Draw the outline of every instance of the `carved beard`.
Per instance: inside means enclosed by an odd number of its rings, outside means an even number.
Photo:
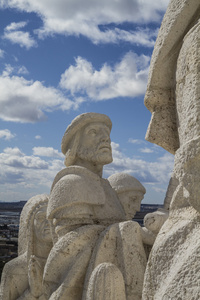
[[[77,151],[77,157],[78,157],[84,160],[95,163],[96,164],[101,164],[103,165],[111,163],[113,159],[112,158],[112,150],[104,152],[99,149],[102,145],[102,143],[101,143],[95,147],[91,148],[88,148],[81,146],[80,145]]]

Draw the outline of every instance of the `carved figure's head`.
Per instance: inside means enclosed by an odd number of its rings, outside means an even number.
[[[124,173],[118,173],[111,175],[108,179],[112,187],[117,193],[120,201],[124,209],[127,219],[128,220],[132,219],[137,211],[140,211],[140,205],[146,191],[143,185],[134,177],[128,174]]]
[[[65,165],[68,166],[75,164],[76,159],[79,158],[83,160],[101,164],[104,165],[112,162],[112,153],[111,146],[110,133],[112,126],[111,121],[109,117],[103,114],[95,113],[85,113],[75,118],[72,122],[67,128],[63,137],[62,142],[61,148],[63,153],[66,157],[65,161]]]
[[[48,196],[44,194],[38,195],[28,200],[23,209],[21,215],[20,219],[19,240],[19,248],[18,253],[19,255],[28,250],[28,256],[34,254],[34,243],[39,242],[43,243],[43,247],[45,247],[45,244],[51,242],[51,238],[50,227],[47,219],[46,218],[46,213],[48,201]]]

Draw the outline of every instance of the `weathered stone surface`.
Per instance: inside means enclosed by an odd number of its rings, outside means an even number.
[[[136,222],[130,221],[118,223],[111,226],[101,233],[93,252],[88,269],[86,277],[84,289],[86,294],[88,292],[88,288],[93,289],[92,287],[93,277],[92,273],[97,267],[103,263],[110,263],[114,265],[119,269],[123,279],[123,285],[125,285],[126,298],[125,299],[129,300],[133,299],[137,300],[141,299],[143,282],[144,274],[147,260],[146,255],[143,244],[140,225]],[[104,281],[106,280],[107,276],[106,271],[104,271],[105,276]],[[83,299],[87,299],[84,293]],[[98,274],[95,274],[96,278],[98,278]],[[115,299],[114,298],[113,294],[111,299]],[[110,272],[109,268],[107,272]]]
[[[127,220],[131,220],[134,216],[137,211],[140,211],[141,202],[144,197],[144,195],[146,191],[143,185],[134,177],[128,174],[124,173],[118,173],[111,175],[108,179],[108,180],[112,187],[117,193],[121,204],[123,208],[126,215]]]
[[[186,300],[200,298],[199,274],[199,242],[198,233],[200,225],[200,190],[199,186],[200,178],[200,125],[199,121],[200,115],[199,103],[200,95],[200,2],[196,0],[171,0],[163,21],[156,43],[152,59],[148,87],[145,99],[146,104],[153,114],[147,134],[147,139],[160,145],[170,152],[175,153],[175,165],[165,201],[165,208],[169,210],[169,217],[162,227],[153,246],[146,269],[143,293],[143,300],[177,299]],[[164,109],[166,116],[158,112]],[[160,97],[163,90],[167,92]],[[172,120],[169,125],[169,114]]]
[[[60,299],[76,300],[81,299],[131,299],[131,296],[141,300],[142,287],[146,262],[146,254],[143,247],[141,228],[137,223],[130,221],[130,224],[122,221],[131,219],[139,208],[145,192],[144,188],[136,179],[129,175],[121,174],[113,177],[108,180],[102,178],[103,166],[112,161],[110,138],[111,122],[107,116],[93,113],[89,113],[77,117],[68,127],[62,141],[62,150],[66,156],[65,163],[67,167],[56,175],[52,187],[47,212],[47,217],[50,222],[53,235],[54,245],[47,260],[43,277],[45,298],[53,300]]]
[[[0,300],[14,300],[18,299],[21,300],[25,299],[30,300],[38,299],[43,293],[42,286],[43,269],[52,244],[49,225],[46,219],[46,212],[48,200],[48,196],[44,194],[45,195],[39,195],[32,198],[26,203],[21,213],[19,247],[21,254],[16,258],[6,264],[3,270],[1,281]]]
[[[145,104],[152,113],[151,121],[146,135],[146,139],[161,146],[173,154],[179,147],[179,141],[176,118],[176,106],[174,88],[175,90],[175,76],[177,59],[181,46],[183,37],[190,27],[192,22],[198,20],[200,5],[198,0],[172,0],[169,5],[163,20],[155,46],[151,62],[147,89],[145,97]]]
[[[169,217],[161,229],[150,254],[149,260],[145,277],[143,295],[143,299],[154,300],[182,299],[187,300],[191,299],[198,300],[200,297],[200,290],[199,283],[200,277],[199,266],[200,244],[198,236],[200,228],[200,215],[195,209],[191,207],[177,209],[171,212]]]
[[[93,113],[88,113],[79,116],[73,120],[66,130],[62,142],[62,150],[65,155],[66,168],[62,170],[56,175],[52,185],[50,195],[39,195],[29,200],[22,211],[20,223],[19,246],[19,257],[6,265],[3,276],[2,293],[2,300],[93,300],[124,300],[141,300],[143,282],[147,259],[147,254],[143,244],[153,245],[156,235],[152,231],[142,227],[136,222],[131,221],[136,212],[140,210],[140,205],[146,191],[142,184],[132,176],[122,173],[113,175],[107,180],[102,178],[103,165],[112,162],[112,153],[110,135],[112,124],[109,118],[105,115]],[[19,279],[16,272],[22,275]]]
[[[114,265],[110,263],[100,263],[94,270],[91,275],[90,282],[88,287],[86,299],[89,300],[126,300],[125,288],[124,283],[123,277],[119,269]]]

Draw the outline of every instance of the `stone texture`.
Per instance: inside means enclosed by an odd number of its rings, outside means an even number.
[[[123,208],[126,215],[127,220],[131,220],[134,216],[137,211],[140,211],[141,202],[144,197],[144,195],[146,191],[143,185],[134,177],[128,174],[124,173],[117,173],[112,175],[107,179],[112,187],[117,193],[121,204]]]
[[[19,248],[20,252],[18,257],[12,260],[6,264],[2,272],[0,296],[0,300],[17,300],[15,299],[23,300],[40,299],[37,297],[43,294],[41,285],[42,281],[44,264],[52,246],[50,230],[46,217],[46,212],[48,200],[48,196],[44,194],[45,195],[38,195],[30,199],[25,205],[22,211],[20,221],[20,229]]]
[[[154,49],[151,61],[148,83],[145,98],[145,104],[152,113],[151,121],[146,135],[146,139],[161,146],[173,154],[179,147],[179,141],[176,118],[176,106],[174,88],[175,90],[175,76],[177,59],[181,46],[183,37],[190,27],[192,22],[198,20],[199,8],[200,5],[198,0],[172,0],[169,5],[163,20],[156,43]]]
[[[62,150],[65,155],[65,162],[66,168],[62,170],[56,175],[52,185],[50,195],[39,195],[30,199],[24,207],[20,220],[19,243],[19,256],[5,266],[2,279],[1,294],[2,300],[96,300],[129,300],[133,299],[140,300],[142,296],[142,288],[148,253],[145,249],[146,244],[152,246],[157,234],[147,228],[142,228],[138,223],[131,220],[140,209],[140,205],[146,191],[142,184],[135,178],[125,173],[121,173],[113,175],[107,179],[102,179],[103,166],[112,162],[112,153],[110,135],[112,124],[110,119],[105,115],[94,113],[86,113],[75,118],[67,128],[62,141]]]
[[[114,265],[110,263],[102,263],[97,266],[92,273],[91,276],[86,298],[88,300],[125,300],[126,298],[124,282],[123,277],[119,269]]]
[[[184,300],[200,298],[199,273],[199,242],[198,233],[200,225],[200,201],[199,197],[200,191],[199,185],[200,179],[200,127],[199,123],[200,113],[199,107],[200,93],[200,18],[200,2],[196,0],[171,0],[161,26],[152,58],[148,86],[145,100],[146,106],[152,111],[152,118],[147,133],[147,139],[156,143],[175,155],[174,169],[165,200],[165,209],[169,209],[169,216],[159,232],[150,255],[145,275],[143,294],[143,300],[178,299]],[[163,109],[167,115],[162,113]]]
[[[122,284],[125,285],[126,298],[127,300],[132,299],[138,300],[141,299],[143,282],[144,274],[147,260],[146,255],[143,244],[140,225],[136,222],[130,221],[118,223],[111,226],[101,233],[93,252],[88,269],[86,277],[85,284],[84,288],[86,293],[92,288],[93,276],[92,272],[100,265],[103,263],[110,263],[116,266],[119,270],[122,275],[123,280]],[[104,282],[108,275],[105,270],[105,275]],[[88,299],[84,293],[83,300]],[[114,293],[110,299],[114,299]],[[98,276],[96,273],[96,279]]]
[[[67,167],[57,174],[52,185],[47,212],[47,217],[50,223],[54,245],[49,255],[45,266],[43,279],[44,297],[51,300],[62,299],[75,300],[82,299],[132,299],[141,299],[142,287],[146,262],[146,255],[143,245],[141,227],[135,222],[125,223],[126,219],[130,220],[139,208],[145,192],[145,188],[136,179],[129,175],[120,174],[107,180],[102,178],[103,166],[112,161],[110,136],[111,122],[107,116],[93,113],[77,116],[68,127],[62,141],[62,149],[66,156],[65,163]],[[120,177],[120,182],[115,179]],[[120,189],[116,188],[120,185]]]

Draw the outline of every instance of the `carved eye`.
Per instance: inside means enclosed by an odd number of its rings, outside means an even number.
[[[93,136],[97,134],[95,133],[97,133],[95,129],[90,129],[88,133],[90,134],[88,135],[93,135]]]

